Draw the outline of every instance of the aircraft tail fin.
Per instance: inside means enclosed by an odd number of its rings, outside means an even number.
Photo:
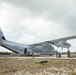
[[[2,40],[6,40],[2,31],[0,27],[0,46],[2,44]]]

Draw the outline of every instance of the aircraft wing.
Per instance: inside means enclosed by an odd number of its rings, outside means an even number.
[[[51,44],[57,43],[61,41],[65,41],[69,40],[74,39],[76,38],[76,35],[73,36],[67,37],[66,37],[53,40],[46,41],[39,43],[29,45],[31,46],[35,46],[33,47],[38,46],[45,46]]]
[[[67,40],[76,39],[76,35],[68,37],[66,37],[53,40],[50,41],[55,42],[58,41],[56,42],[63,40]]]

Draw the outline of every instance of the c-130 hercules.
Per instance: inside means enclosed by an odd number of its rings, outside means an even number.
[[[5,47],[3,48],[9,49],[9,50],[19,54],[22,55],[28,55],[26,56],[30,55],[28,56],[33,56],[37,55],[38,56],[42,54],[47,54],[52,55],[56,52],[55,51],[54,47],[51,46],[54,45],[58,47],[64,48],[68,48],[68,50],[71,45],[68,43],[67,44],[67,40],[74,39],[76,38],[76,34],[75,36],[73,36],[62,38],[57,39],[53,40],[46,41],[38,43],[28,45],[24,44],[16,43],[17,42],[8,41],[5,37],[0,27],[0,46]]]

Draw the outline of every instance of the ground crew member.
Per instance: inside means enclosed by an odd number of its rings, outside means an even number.
[[[70,51],[68,49],[67,54],[67,56],[70,57]]]

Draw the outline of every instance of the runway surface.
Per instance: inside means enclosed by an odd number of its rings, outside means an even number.
[[[46,58],[57,59],[76,59],[75,57],[73,58],[74,57],[68,58],[67,55],[62,55],[62,57],[57,57],[54,55],[52,56],[46,56],[34,57],[26,57],[14,56],[0,56],[0,59],[28,59],[37,58],[41,58],[46,59],[44,58],[48,59]]]

